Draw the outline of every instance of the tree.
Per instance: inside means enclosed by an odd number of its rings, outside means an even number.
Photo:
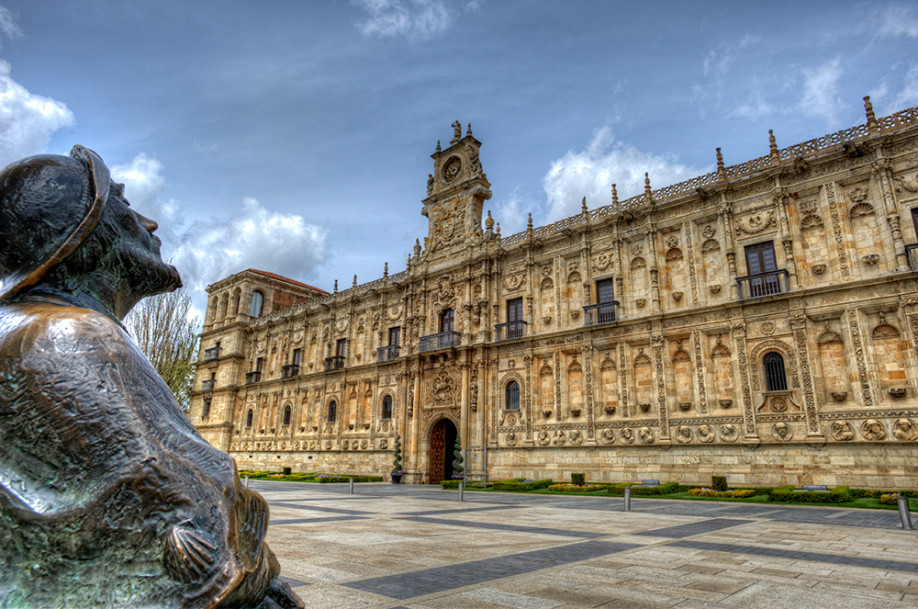
[[[393,467],[391,473],[394,474],[402,474],[402,461],[401,444],[400,435],[397,435],[395,439],[394,452],[394,456]]]
[[[196,356],[199,344],[198,319],[188,317],[192,302],[190,296],[182,289],[144,299],[134,307],[125,320],[125,326],[143,352],[172,391],[186,413],[189,406],[189,393],[193,385]]]
[[[454,447],[454,459],[452,463],[452,469],[453,471],[452,478],[464,478],[464,469],[463,464],[464,460],[462,454],[461,439],[457,434]]]

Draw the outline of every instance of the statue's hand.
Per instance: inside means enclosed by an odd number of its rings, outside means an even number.
[[[256,609],[304,609],[305,606],[301,599],[292,590],[288,583],[278,578],[272,580],[268,593]]]

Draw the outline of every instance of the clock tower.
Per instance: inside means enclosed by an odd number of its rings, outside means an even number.
[[[425,241],[425,255],[439,257],[482,239],[482,212],[483,202],[491,197],[490,185],[484,172],[479,157],[480,142],[472,136],[471,124],[463,138],[461,124],[457,121],[453,124],[454,134],[447,148],[442,149],[439,141],[432,157],[434,161],[434,173],[428,176],[427,195],[422,212],[429,220],[429,233]]]

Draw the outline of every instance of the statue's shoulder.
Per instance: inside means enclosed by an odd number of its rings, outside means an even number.
[[[129,342],[119,324],[105,315],[87,308],[49,302],[20,301],[13,303],[0,305],[0,353],[13,346],[23,351],[37,348],[49,355],[56,353],[72,353],[97,350],[101,346],[107,351]]]

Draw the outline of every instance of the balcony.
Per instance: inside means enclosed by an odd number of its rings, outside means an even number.
[[[910,270],[914,271],[918,271],[918,244],[906,245],[906,254]]]
[[[739,301],[786,293],[788,290],[788,275],[785,269],[778,270],[737,278],[738,296]]]
[[[201,382],[201,391],[213,391],[215,384],[215,380],[209,379],[210,380],[205,380]]]
[[[399,357],[399,345],[391,345],[389,346],[377,348],[378,354],[377,362],[379,363],[391,361]]]
[[[214,348],[204,350],[203,357],[203,361],[209,361],[217,359],[221,350],[221,347],[212,347]]]
[[[521,338],[525,336],[527,322],[523,321],[514,321],[501,324],[495,325],[495,342],[497,342]]]
[[[299,373],[300,366],[297,364],[291,364],[282,366],[282,378],[291,378],[296,377]]]
[[[252,371],[245,374],[245,384],[247,385],[259,382],[261,378],[261,371]]]
[[[583,307],[584,313],[584,323],[586,327],[612,323],[616,321],[616,314],[615,309],[617,301],[601,303]]]
[[[344,356],[335,356],[329,357],[325,359],[325,371],[331,371],[340,369],[344,367],[345,361]]]
[[[460,332],[450,331],[422,337],[419,340],[419,352],[429,352],[444,349],[457,347],[460,343],[461,336]]]

